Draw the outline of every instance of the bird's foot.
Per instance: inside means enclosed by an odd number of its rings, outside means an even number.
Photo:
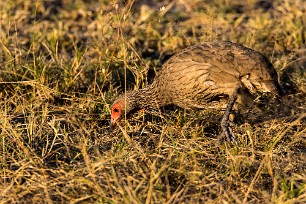
[[[237,140],[235,136],[232,131],[232,130],[229,126],[229,119],[230,113],[238,96],[238,90],[240,89],[240,85],[238,83],[238,86],[234,89],[233,93],[230,97],[230,99],[227,105],[227,107],[224,113],[224,115],[221,121],[221,127],[223,132],[219,138],[219,142],[225,139],[230,143],[232,143],[237,144]]]
[[[234,133],[233,132],[231,127],[226,126],[222,126],[222,133],[219,137],[218,140],[221,144],[225,139],[228,142],[233,144],[238,145],[238,141]]]

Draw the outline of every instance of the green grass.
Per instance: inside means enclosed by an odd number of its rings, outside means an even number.
[[[306,105],[305,100],[306,86],[306,34],[305,1],[261,1],[257,0],[239,1],[172,1],[168,0],[124,1],[83,1],[59,0],[43,1],[18,0],[0,2],[0,160],[0,203],[239,203],[306,203]],[[219,124],[221,114],[216,111],[189,111],[171,108],[162,115],[139,112],[128,118],[113,132],[109,132],[110,105],[115,98],[126,89],[142,88],[152,81],[154,74],[167,58],[184,47],[213,39],[228,40],[242,44],[266,55],[274,65],[280,76],[282,86],[286,94],[281,105],[272,105],[263,114],[251,109],[243,121],[234,126],[240,145],[219,144],[216,139],[220,133]]]

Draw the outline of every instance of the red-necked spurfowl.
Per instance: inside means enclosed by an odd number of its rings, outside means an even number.
[[[205,108],[215,101],[226,99],[228,102],[221,123],[223,135],[227,140],[232,141],[233,139],[228,123],[230,113],[236,101],[238,104],[249,103],[250,96],[254,96],[253,98],[266,92],[270,92],[276,96],[280,96],[282,92],[278,82],[278,76],[273,66],[268,59],[258,52],[235,43],[229,42],[207,42],[202,44],[197,45],[186,48],[174,55],[165,63],[157,74],[153,83],[142,89],[130,91],[120,96],[114,101],[111,111],[111,123],[113,128],[123,115],[135,109],[149,108],[150,109],[157,109],[163,106],[173,104],[183,108]]]

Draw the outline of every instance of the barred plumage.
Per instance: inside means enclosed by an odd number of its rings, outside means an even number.
[[[229,99],[221,125],[225,135],[229,141],[231,136],[227,127],[228,115],[236,101],[243,105],[252,99],[257,95],[266,92],[270,92],[277,96],[281,95],[282,91],[278,83],[278,76],[273,66],[268,59],[258,52],[245,47],[241,45],[229,42],[207,42],[202,44],[189,47],[171,57],[162,67],[152,84],[143,89],[126,92],[126,103],[123,95],[116,99],[112,106],[111,123],[115,125],[126,110],[127,113],[136,108],[158,108],[166,105],[173,104],[185,108],[206,108],[214,101]]]

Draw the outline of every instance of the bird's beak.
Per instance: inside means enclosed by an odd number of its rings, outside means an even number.
[[[116,120],[112,118],[111,117],[110,125],[110,129],[112,132],[115,128],[117,124]]]

